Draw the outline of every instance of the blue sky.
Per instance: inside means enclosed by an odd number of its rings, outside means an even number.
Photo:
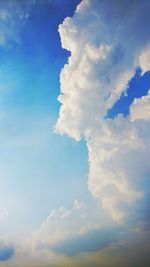
[[[84,142],[76,143],[68,138],[59,136],[54,133],[54,127],[58,113],[59,105],[57,98],[59,91],[59,74],[62,67],[67,60],[69,53],[61,48],[60,39],[57,29],[59,24],[63,21],[64,17],[73,14],[76,6],[79,1],[73,1],[70,5],[66,0],[60,9],[60,3],[46,3],[37,3],[31,10],[26,24],[22,26],[18,43],[13,40],[10,41],[10,47],[1,46],[1,109],[1,209],[8,210],[7,222],[2,222],[1,233],[6,233],[9,237],[9,232],[15,236],[28,233],[42,221],[52,208],[67,204],[72,201],[77,197],[82,198],[82,189],[88,196],[88,191],[85,186],[87,169],[87,158],[86,149]],[[10,227],[9,220],[14,225],[14,227]],[[17,234],[14,229],[14,228],[17,223]]]
[[[129,110],[130,106],[134,100],[136,98],[140,98],[143,96],[147,95],[149,89],[150,81],[150,73],[148,72],[147,72],[143,75],[141,75],[141,71],[140,68],[138,68],[135,74],[135,75],[129,83],[127,87],[127,88],[126,92],[122,94],[120,98],[113,106],[108,112],[108,117],[112,118],[118,114],[118,113],[122,113],[125,117],[126,116],[129,114]],[[138,91],[137,89],[138,87]]]
[[[21,266],[22,262],[24,267],[34,266],[39,267],[56,266],[81,267],[88,266],[117,267],[132,266],[133,261],[136,267],[148,267],[150,259],[148,255],[149,243],[149,173],[149,154],[150,142],[149,137],[150,123],[149,97],[150,81],[150,61],[149,15],[150,3],[143,4],[140,0],[133,3],[123,0],[119,1],[79,0],[33,0],[21,1],[3,0],[0,4],[0,144],[1,151],[0,163],[0,265],[8,267]],[[141,252],[140,260],[135,260]],[[110,266],[110,256],[112,261]]]

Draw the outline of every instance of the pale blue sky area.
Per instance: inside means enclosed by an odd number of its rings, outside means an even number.
[[[1,56],[0,71],[1,84],[0,93],[0,122],[1,138],[0,145],[1,149],[0,164],[1,179],[0,196],[0,210],[4,210],[8,211],[8,215],[1,220],[0,234],[6,236],[12,235],[17,236],[28,233],[40,225],[40,224],[48,215],[53,208],[58,208],[60,205],[71,206],[75,198],[81,199],[90,197],[88,191],[86,184],[88,163],[87,165],[87,151],[84,142],[77,143],[70,139],[54,133],[54,128],[59,110],[59,105],[57,98],[59,91],[59,75],[60,71],[67,59],[69,53],[61,48],[59,35],[57,30],[58,26],[66,16],[73,15],[76,6],[79,1],[73,1],[69,5],[67,0],[62,4],[58,1],[51,3],[46,2],[35,5],[31,10],[25,25],[21,29],[18,36],[19,42],[17,43],[13,40],[8,40],[9,44],[0,47],[0,58]]]

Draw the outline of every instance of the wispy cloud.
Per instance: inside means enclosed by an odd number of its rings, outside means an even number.
[[[0,4],[0,30],[1,28],[0,37],[0,46],[9,48],[11,47],[13,43],[19,43],[20,41],[20,33],[30,13],[31,8],[34,4],[34,0],[23,1],[13,0],[15,1],[7,0],[9,1],[4,1],[2,0]]]
[[[19,44],[22,42],[21,38],[21,34],[23,29],[27,22],[29,17],[31,14],[32,10],[38,6],[40,7],[45,4],[59,4],[59,0],[54,1],[48,0],[44,2],[45,1],[37,0],[28,0],[24,1],[14,0],[6,0],[8,1],[2,0],[0,3],[0,47],[10,49],[15,44]]]

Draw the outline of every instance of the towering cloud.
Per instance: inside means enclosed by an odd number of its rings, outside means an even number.
[[[118,221],[122,221],[126,219],[130,222],[143,222],[148,221],[147,217],[147,212],[149,200],[148,179],[150,171],[149,163],[150,153],[150,141],[149,136],[150,128],[149,119],[150,115],[148,106],[150,101],[149,96],[136,101],[130,106],[131,114],[126,117],[119,115],[113,120],[106,117],[107,112],[119,98],[122,92],[126,92],[129,82],[134,75],[137,67],[141,67],[143,73],[150,70],[149,59],[149,48],[150,40],[149,29],[150,19],[149,15],[150,5],[150,1],[100,0],[83,0],[79,6],[73,18],[66,18],[59,30],[63,47],[71,52],[71,56],[61,73],[60,81],[61,83],[61,93],[59,97],[61,104],[60,113],[56,126],[56,130],[62,134],[67,134],[76,140],[83,138],[86,140],[89,153],[89,171],[88,186],[93,195],[100,200],[103,208],[107,210],[114,220]]]

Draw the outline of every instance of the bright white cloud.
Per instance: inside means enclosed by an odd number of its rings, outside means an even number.
[[[142,1],[113,1],[83,0],[77,9],[76,13],[73,18],[67,18],[59,28],[60,35],[63,48],[71,51],[71,56],[61,73],[60,81],[61,83],[61,93],[59,97],[61,104],[60,113],[56,126],[56,130],[62,134],[67,134],[78,141],[82,136],[86,140],[89,153],[89,173],[88,186],[93,195],[101,201],[102,207],[108,211],[114,220],[121,221],[127,218],[131,221],[134,220],[144,220],[144,206],[148,200],[148,180],[149,164],[148,159],[150,156],[149,124],[144,120],[148,115],[149,111],[148,105],[149,97],[143,98],[141,102],[135,101],[131,107],[131,116],[125,118],[118,116],[113,120],[105,119],[107,111],[127,88],[129,82],[134,75],[136,68],[140,65],[143,71],[147,71],[149,67],[147,56],[148,51],[147,48],[150,42],[149,33],[149,26],[150,20],[149,13],[150,5],[149,1],[143,3]],[[142,108],[144,106],[141,118],[141,122],[133,121]],[[147,51],[145,56],[143,51]]]

